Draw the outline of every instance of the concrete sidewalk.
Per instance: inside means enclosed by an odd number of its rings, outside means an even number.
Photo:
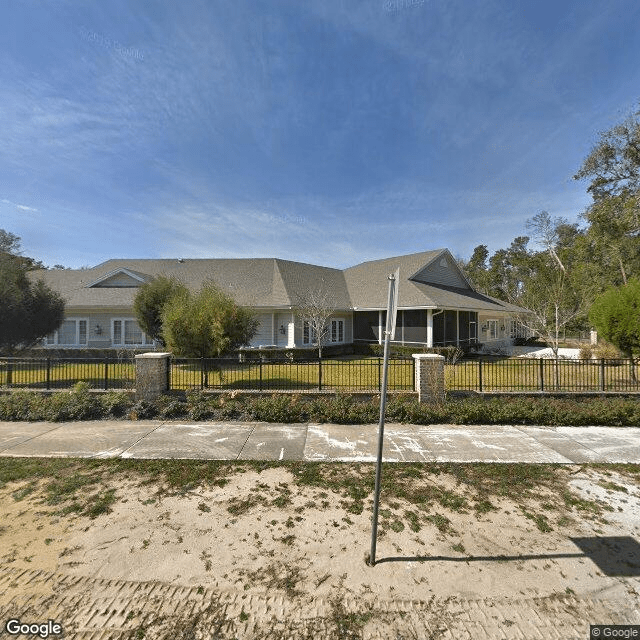
[[[372,462],[376,459],[378,425],[294,424],[227,422],[110,421],[106,420],[62,423],[28,422],[0,422],[0,456],[166,459],[347,461]],[[389,423],[385,428],[384,461],[389,462],[508,462],[543,463],[640,462],[640,428],[618,427],[581,427],[414,425]]]

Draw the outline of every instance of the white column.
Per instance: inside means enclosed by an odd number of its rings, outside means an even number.
[[[433,347],[433,309],[427,309],[427,347]]]
[[[288,339],[287,348],[295,348],[295,314],[291,312],[291,319],[289,323],[288,330]]]
[[[383,311],[379,309],[378,316],[379,314],[378,330],[379,328],[378,337],[378,344],[383,344]]]

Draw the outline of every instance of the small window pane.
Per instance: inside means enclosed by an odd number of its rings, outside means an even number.
[[[76,320],[65,320],[58,331],[58,344],[65,345],[72,345],[76,344]]]
[[[126,345],[138,345],[142,344],[142,332],[136,321],[131,320],[127,320],[125,323],[125,341],[124,341]]]
[[[113,344],[122,344],[122,320],[114,320],[113,325]]]
[[[79,338],[78,340],[78,344],[83,345],[87,344],[87,320],[79,320],[78,323],[79,327],[78,334]]]

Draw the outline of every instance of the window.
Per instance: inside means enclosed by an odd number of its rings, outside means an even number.
[[[487,325],[488,323],[488,336],[486,336],[490,339],[497,339],[498,335],[498,321],[496,320],[488,320]]]
[[[331,342],[333,343],[344,342],[344,320],[339,319],[335,319],[331,321]]]
[[[153,345],[153,339],[147,336],[140,328],[136,320],[134,319],[121,318],[112,320],[112,344],[116,346],[134,346]]]
[[[316,332],[309,321],[303,321],[303,344],[307,345],[316,343]]]
[[[58,346],[87,346],[88,319],[69,318],[63,321],[62,325],[53,333],[48,336],[45,340],[45,344],[49,346],[57,345]]]

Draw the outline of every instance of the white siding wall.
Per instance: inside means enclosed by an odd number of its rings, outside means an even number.
[[[262,313],[257,314],[260,324],[257,332],[251,341],[251,346],[265,346],[274,344],[273,340],[272,317],[272,313]]]

